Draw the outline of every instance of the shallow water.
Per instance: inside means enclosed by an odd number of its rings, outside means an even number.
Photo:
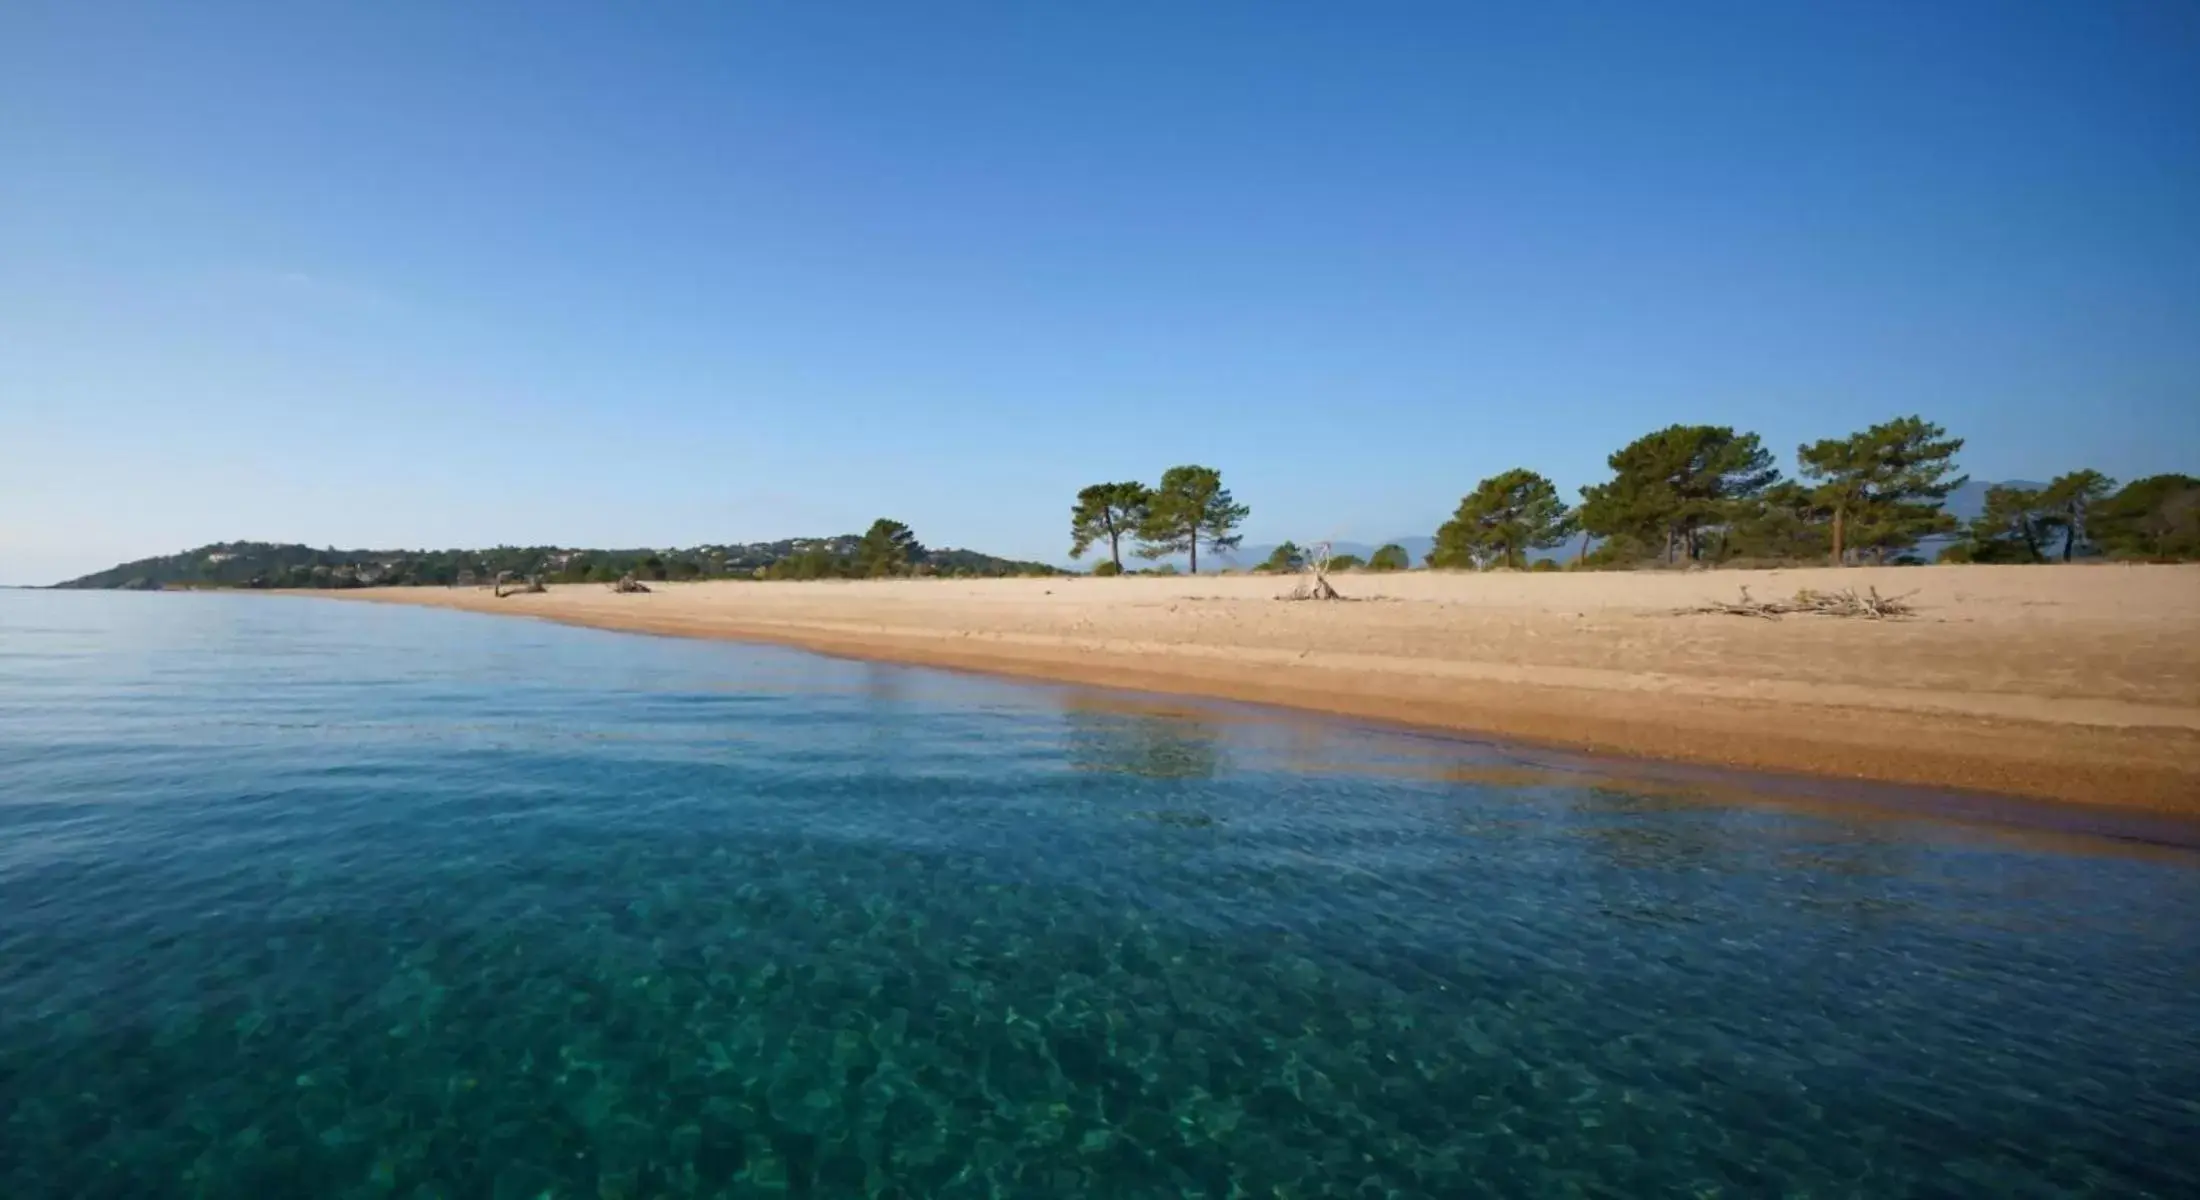
[[[654,639],[431,611],[265,597],[0,593],[0,1196],[1129,1196],[2200,1195],[2200,855],[1828,810],[1521,770],[1502,750],[1259,714],[821,659],[776,649]]]

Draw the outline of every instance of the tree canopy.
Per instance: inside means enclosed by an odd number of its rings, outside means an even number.
[[[2123,559],[2158,560],[2200,560],[2200,479],[2182,474],[2165,474],[2138,479],[2094,505],[2089,515],[2089,535],[2110,556]]]
[[[1151,494],[1145,516],[1139,525],[1140,555],[1150,559],[1176,553],[1188,554],[1190,571],[1197,573],[1199,548],[1203,544],[1213,550],[1233,550],[1243,539],[1236,531],[1250,512],[1250,507],[1236,503],[1230,492],[1222,486],[1220,472],[1204,466],[1185,465],[1169,468]]]
[[[1071,558],[1080,558],[1097,542],[1106,542],[1110,562],[1121,572],[1121,539],[1126,536],[1135,536],[1146,514],[1152,491],[1141,483],[1130,481],[1090,485],[1079,492],[1071,516]]]
[[[1583,488],[1579,526],[1603,538],[1628,537],[1647,545],[1663,544],[1668,561],[1681,554],[1693,560],[1703,556],[1703,530],[1730,523],[1746,511],[1743,507],[1780,478],[1771,456],[1755,433],[1738,433],[1730,427],[1674,425],[1641,437],[1608,458],[1613,480]]]
[[[1998,485],[1986,489],[1983,511],[1968,524],[1964,540],[1944,555],[1954,561],[2039,563],[2046,560],[2047,549],[2059,522],[2056,508],[2044,502],[2042,489]]]
[[[809,580],[844,577],[854,573],[853,559],[838,555],[825,546],[811,546],[782,559],[765,569],[765,578],[791,580]]]
[[[1851,551],[1867,552],[1882,562],[1892,553],[1911,548],[1926,536],[1953,531],[1957,522],[1940,508],[1948,495],[1968,478],[1956,473],[1954,458],[1965,442],[1948,436],[1943,427],[1912,415],[1880,424],[1842,439],[1829,439],[1798,447],[1802,475],[1816,483],[1814,498],[1831,513],[1831,552],[1836,563],[1845,562]]]
[[[1375,550],[1368,561],[1368,570],[1382,572],[1407,570],[1410,566],[1410,557],[1405,548],[1395,543],[1389,543]]]
[[[1267,571],[1290,573],[1299,571],[1304,567],[1306,560],[1305,554],[1294,542],[1286,541],[1274,549],[1269,556],[1257,569]]]
[[[1830,544],[1826,524],[1829,514],[1809,489],[1793,481],[1783,480],[1767,488],[1752,500],[1738,502],[1720,541],[1720,559],[1750,559],[1786,561],[1824,558]]]
[[[2061,557],[2064,562],[2072,561],[2081,545],[2090,545],[2090,517],[2095,507],[2115,490],[2115,482],[2095,469],[2080,469],[2058,477],[2041,490],[2040,503],[2054,511],[2054,519],[2062,534]]]
[[[1557,546],[1575,529],[1575,518],[1546,477],[1520,467],[1482,481],[1474,492],[1463,498],[1452,519],[1439,528],[1427,563],[1437,568],[1476,568],[1493,563],[1526,570],[1528,551]]]
[[[907,524],[880,517],[864,535],[857,551],[857,563],[863,573],[875,577],[907,573],[924,556],[924,550]]]

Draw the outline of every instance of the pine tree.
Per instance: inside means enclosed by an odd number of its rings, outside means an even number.
[[[1766,560],[1797,560],[1824,557],[1828,546],[1827,511],[1817,501],[1810,490],[1793,481],[1782,480],[1754,498],[1736,502],[1723,535],[1720,558],[1739,557]]]
[[[1584,488],[1579,515],[1583,529],[1604,538],[1630,538],[1650,546],[1663,545],[1668,562],[1683,554],[1692,559],[1702,556],[1704,530],[1726,524],[1734,516],[1736,502],[1758,496],[1780,477],[1756,433],[1738,433],[1729,427],[1675,425],[1641,437],[1607,459],[1616,477],[1607,483]]]
[[[1830,439],[1797,448],[1803,476],[1817,483],[1813,496],[1831,512],[1833,562],[1843,564],[1851,550],[1869,551],[1880,561],[1930,535],[1954,531],[1957,521],[1940,509],[1943,501],[1968,478],[1955,473],[1954,458],[1964,444],[1962,439],[1948,437],[1944,428],[1913,415],[1877,425],[1844,439]]]
[[[1221,485],[1220,471],[1202,466],[1186,465],[1169,468],[1150,497],[1146,514],[1139,527],[1140,555],[1152,559],[1175,553],[1188,553],[1190,571],[1196,574],[1199,548],[1203,543],[1212,549],[1230,550],[1243,540],[1237,529],[1249,513],[1249,507],[1235,503],[1231,493]]]
[[[1293,542],[1286,541],[1275,548],[1270,555],[1257,569],[1265,571],[1284,573],[1296,573],[1304,567],[1306,559],[1304,551]]]
[[[1982,513],[1969,524],[1964,542],[1950,549],[1949,556],[1956,561],[2044,563],[2048,542],[2061,522],[2056,508],[2045,502],[2042,489],[1996,485],[1986,491]]]
[[[884,576],[904,573],[923,557],[924,549],[907,525],[882,517],[874,523],[861,539],[856,555],[859,568],[867,575]]]
[[[1121,571],[1121,540],[1125,535],[1134,536],[1145,516],[1152,492],[1145,485],[1135,482],[1094,484],[1081,490],[1071,514],[1072,545],[1071,558],[1080,558],[1094,543],[1105,540],[1110,560],[1117,573]]]
[[[1576,521],[1548,479],[1527,469],[1515,469],[1482,481],[1473,493],[1463,498],[1452,519],[1439,529],[1427,562],[1437,568],[1476,568],[1494,559],[1515,570],[1526,569],[1528,550],[1554,547],[1570,537]]]
[[[2061,557],[2064,562],[2072,561],[2080,544],[2090,544],[2089,518],[2095,507],[2115,490],[2116,485],[2110,478],[2093,469],[2082,469],[2057,477],[2040,494],[2041,503],[2055,510],[2055,520],[2063,534]]]
[[[2109,556],[2127,559],[2176,560],[2200,559],[2200,478],[2169,473],[2135,480],[2094,506],[2089,518],[2089,535]]]

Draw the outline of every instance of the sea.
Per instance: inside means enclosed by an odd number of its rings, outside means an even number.
[[[1665,772],[1229,705],[997,680],[728,643],[665,639],[426,609],[259,595],[0,592],[0,1197],[1517,1197],[2200,1196],[2200,856],[2190,846],[1943,817],[1866,795],[1806,801],[1772,780]]]

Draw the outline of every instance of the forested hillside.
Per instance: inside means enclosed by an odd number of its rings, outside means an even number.
[[[131,562],[57,585],[70,589],[253,588],[347,588],[373,586],[458,586],[489,582],[505,571],[517,576],[539,575],[547,582],[611,582],[629,574],[648,581],[735,578],[832,577],[860,573],[864,538],[851,534],[833,537],[784,539],[772,542],[699,546],[685,549],[573,549],[546,546],[448,550],[353,550],[255,542],[218,543],[179,553]],[[1053,567],[956,549],[930,550],[915,546],[904,568],[908,573],[971,577],[1053,573]]]

